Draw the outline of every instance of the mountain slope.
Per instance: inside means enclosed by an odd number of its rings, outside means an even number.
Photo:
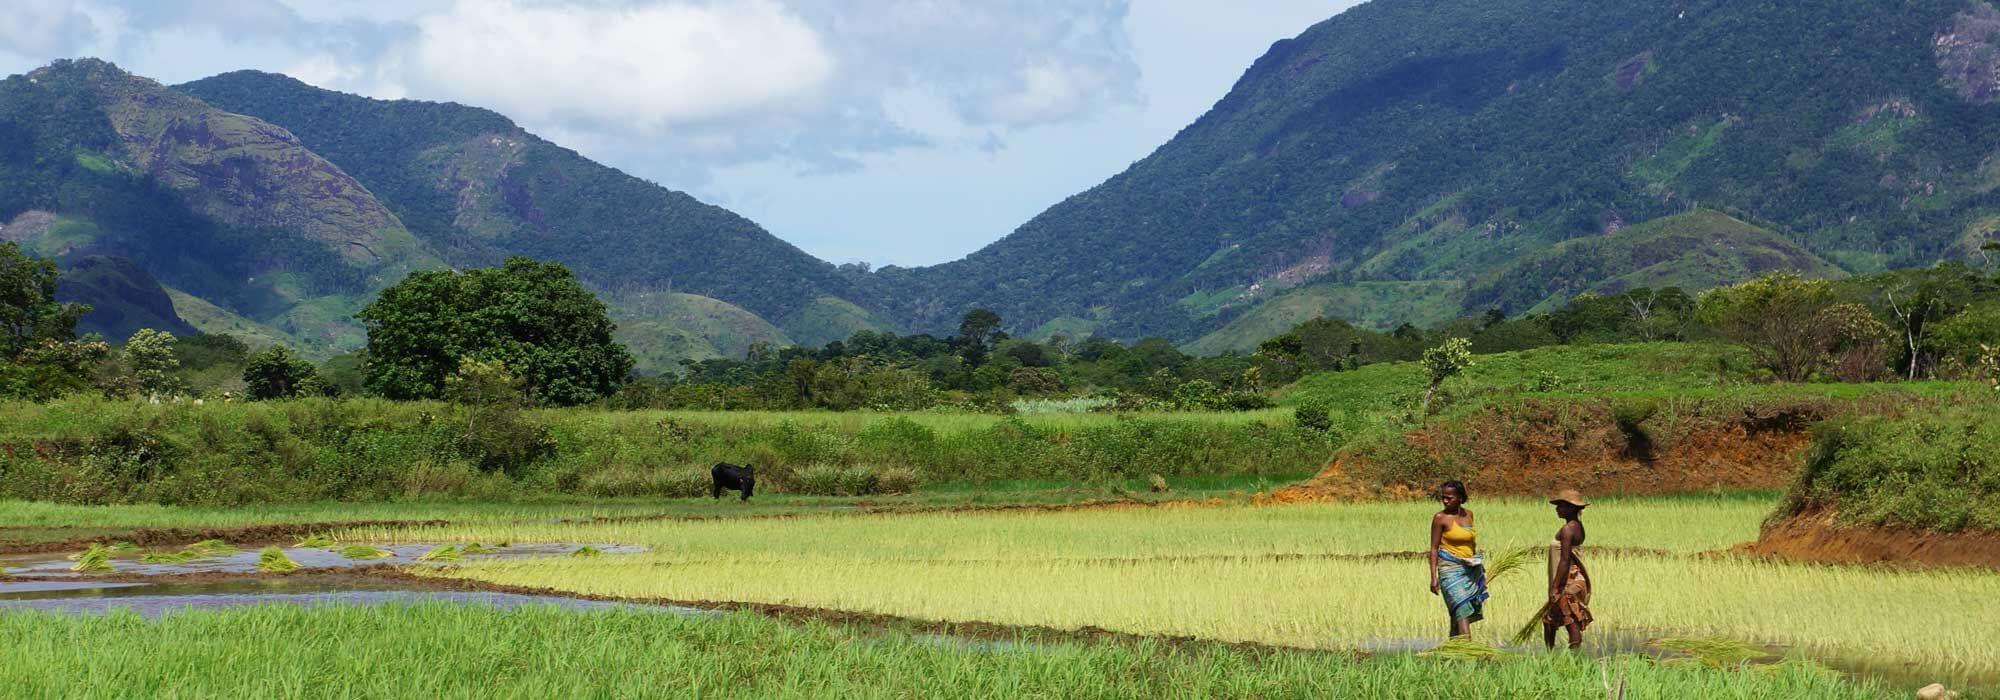
[[[1815,255],[1857,272],[1956,257],[1993,232],[1967,228],[2000,210],[2000,78],[2000,14],[1986,3],[1957,0],[1857,3],[1838,0],[1760,3],[1702,0],[1618,4],[1589,0],[1373,0],[1274,45],[1208,113],[1132,168],[1047,210],[1008,236],[958,262],[922,269],[886,269],[867,278],[897,315],[919,329],[944,329],[967,307],[990,305],[1020,331],[1062,318],[1097,320],[1098,330],[1119,337],[1161,335],[1185,340],[1224,326],[1287,290],[1307,284],[1397,281],[1468,285],[1497,278],[1559,244],[1701,207],[1742,213]],[[1468,296],[1468,306],[1499,300],[1520,313],[1557,290]],[[1234,304],[1181,303],[1221,297]]]
[[[195,334],[196,329],[177,315],[175,306],[168,294],[154,278],[133,262],[122,257],[89,256],[70,261],[62,271],[57,290],[58,301],[89,304],[93,310],[80,319],[77,329],[78,334],[95,333],[114,343],[121,343],[140,328],[151,328],[185,336]]]
[[[440,265],[364,186],[272,124],[217,109],[100,60],[63,61],[0,81],[0,221],[9,222],[0,233],[66,265],[101,254],[129,259],[154,278],[248,317],[281,321],[304,306],[338,306],[415,268]],[[325,320],[318,330],[352,336],[353,321],[344,317]],[[146,293],[133,303],[157,306],[158,294]]]
[[[596,163],[532,135],[498,114],[458,104],[377,100],[315,88],[282,75],[245,71],[225,74],[182,85],[180,89],[213,105],[280,124],[381,195],[416,234],[456,266],[489,265],[507,255],[520,254],[568,264],[585,282],[616,294],[684,292],[723,300],[771,320],[788,317],[827,295],[863,303],[862,293],[834,269],[731,212]]]

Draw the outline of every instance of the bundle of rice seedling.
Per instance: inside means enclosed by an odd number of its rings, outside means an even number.
[[[266,547],[259,552],[258,570],[269,573],[280,573],[294,571],[299,568],[298,563],[287,556],[281,548],[274,545]]]
[[[134,543],[127,541],[121,541],[113,543],[106,548],[111,554],[124,554],[138,551],[139,547]]]
[[[69,568],[72,572],[108,572],[113,570],[110,558],[111,549],[99,544],[92,544],[85,550],[70,558],[77,562]]]
[[[154,564],[179,564],[194,560],[197,556],[184,551],[179,552],[150,552],[142,555],[138,560],[143,563]]]
[[[1719,668],[1725,668],[1742,666],[1754,660],[1770,657],[1768,652],[1742,641],[1718,637],[1699,637],[1695,638],[1667,638],[1654,640],[1650,643],[1655,646],[1688,654],[1704,665]]]
[[[419,561],[456,561],[461,560],[463,555],[461,551],[452,545],[447,544],[439,546],[419,557]]]
[[[313,533],[301,539],[293,545],[294,547],[307,548],[330,548],[335,546],[336,542],[328,535],[321,533]]]
[[[1516,644],[1526,643],[1533,638],[1536,633],[1543,629],[1545,620],[1552,608],[1551,603],[1545,601],[1517,632],[1512,638],[1512,642]]]
[[[198,558],[207,558],[225,556],[239,551],[237,547],[231,545],[219,539],[208,539],[185,546],[181,551]]]
[[[1524,546],[1505,551],[1486,565],[1486,575],[1489,586],[1495,581],[1512,571],[1516,570],[1528,563],[1540,559],[1546,550],[1544,547]]]
[[[603,555],[603,551],[592,546],[584,545],[570,554],[574,557],[594,557]]]
[[[1477,642],[1468,637],[1454,637],[1429,651],[1421,652],[1417,656],[1453,660],[1485,660],[1502,658],[1507,656],[1506,652]]]
[[[461,547],[461,553],[469,555],[476,554],[488,554],[492,551],[479,543],[475,542],[466,544]]]
[[[343,547],[339,551],[345,557],[351,559],[378,559],[393,556],[393,551],[369,545],[357,544]]]

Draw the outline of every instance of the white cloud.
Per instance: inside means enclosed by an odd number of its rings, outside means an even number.
[[[0,0],[0,50],[23,55],[57,55],[71,53],[97,37],[98,29],[85,9],[76,2],[64,0]]]
[[[785,109],[813,100],[835,74],[837,62],[814,29],[773,1],[751,0],[712,4],[672,3],[630,8],[583,6],[560,7],[511,1],[477,2],[462,0],[447,11],[418,19],[418,33],[396,58],[411,93],[433,98],[453,99],[489,107],[530,123],[573,122],[598,128],[650,131],[673,125],[706,122],[750,112]]]

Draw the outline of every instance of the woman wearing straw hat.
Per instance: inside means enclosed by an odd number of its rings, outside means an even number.
[[[1567,629],[1568,647],[1575,650],[1582,645],[1582,633],[1593,620],[1588,607],[1591,591],[1591,585],[1588,571],[1575,552],[1585,542],[1585,530],[1579,516],[1589,504],[1579,492],[1573,489],[1562,489],[1549,501],[1555,508],[1557,515],[1565,521],[1550,546],[1549,598],[1543,621],[1545,643],[1550,649],[1555,646],[1555,636],[1558,629]]]

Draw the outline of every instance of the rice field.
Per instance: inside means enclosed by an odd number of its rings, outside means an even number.
[[[1372,658],[1309,652],[1253,652],[1211,645],[1113,641],[1089,643],[1028,638],[973,641],[785,622],[750,614],[692,617],[640,610],[574,611],[532,607],[507,611],[437,603],[373,607],[283,606],[178,613],[150,621],[128,612],[101,616],[0,613],[0,684],[14,697],[113,698],[136,697],[215,697],[538,698],[565,697],[1191,697],[1296,698],[1316,697],[1603,698],[1605,680],[1623,680],[1635,697],[1870,698],[1890,696],[1879,686],[1856,683],[1823,668],[1793,662],[1759,669],[1719,669],[1626,657],[1604,662],[1569,654],[1534,654],[1478,663],[1400,656]]]
[[[1038,513],[943,514],[679,523],[517,524],[351,532],[347,536],[378,540],[610,541],[650,545],[651,553],[626,557],[485,563],[438,571],[439,575],[620,597],[767,603],[877,613],[923,619],[1111,630],[1327,649],[1367,648],[1441,639],[1445,624],[1440,603],[1428,593],[1422,551],[1429,504],[1372,504],[1269,507],[1147,508]],[[1800,649],[1820,658],[1845,658],[1980,679],[2000,674],[2000,649],[1991,645],[1993,620],[2000,620],[2000,573],[1975,571],[1905,571],[1778,564],[1709,553],[1752,539],[1771,502],[1768,498],[1690,497],[1601,501],[1586,516],[1595,550],[1584,554],[1596,580],[1594,635],[1715,635]],[[1483,549],[1490,554],[1512,547],[1545,543],[1558,524],[1545,504],[1525,501],[1475,501]],[[1486,622],[1474,627],[1478,640],[1498,644],[1530,617],[1543,598],[1538,566],[1495,582]]]

